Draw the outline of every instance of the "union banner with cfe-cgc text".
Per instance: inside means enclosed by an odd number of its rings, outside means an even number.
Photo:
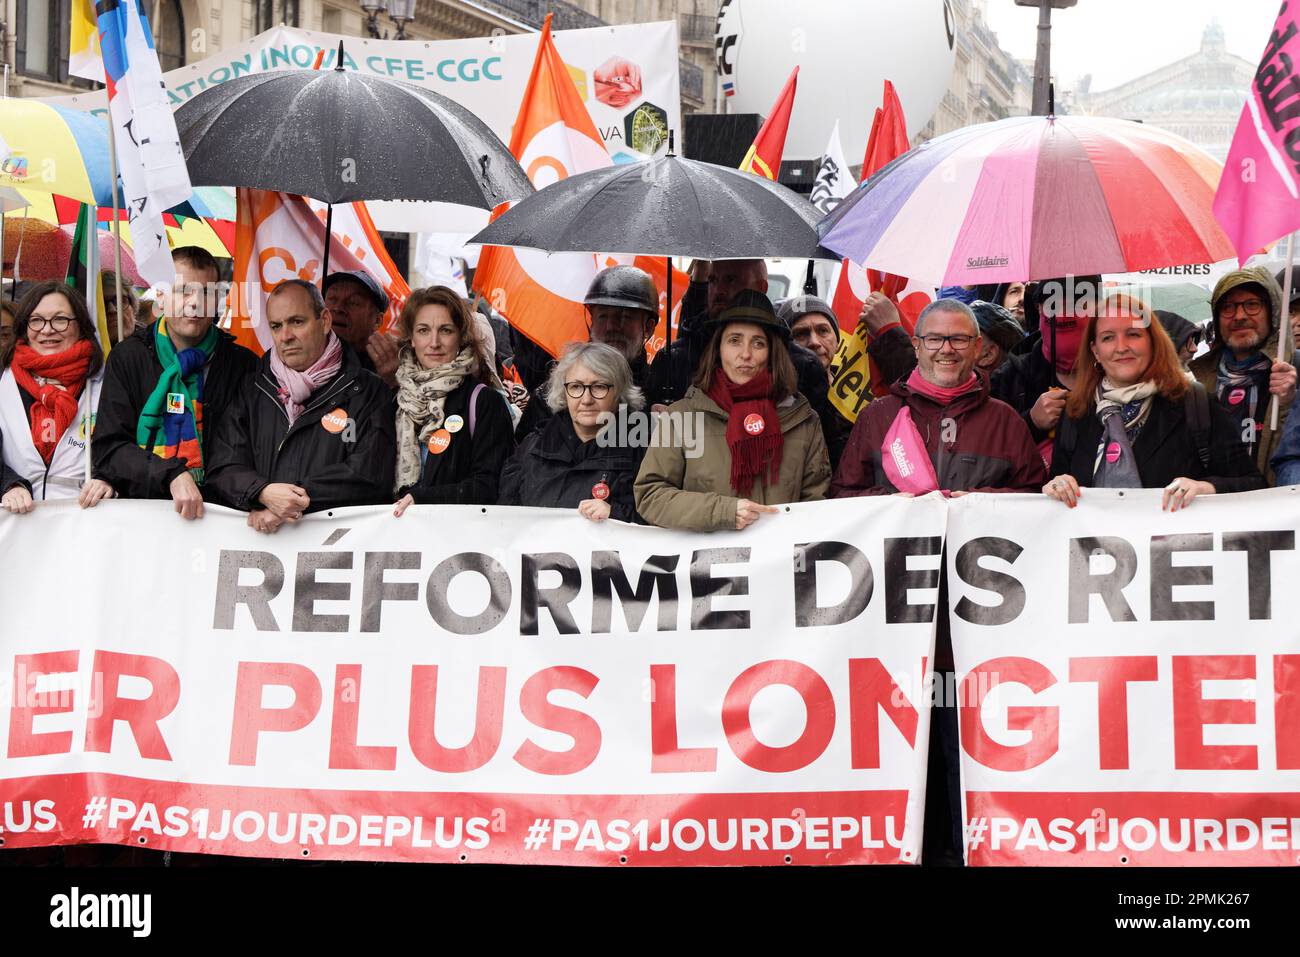
[[[935,497],[809,503],[785,507],[744,531],[694,534],[584,519],[573,511],[464,506],[351,508],[311,515],[268,536],[247,527],[245,514],[210,506],[201,520],[184,522],[167,502],[108,501],[83,512],[74,502],[41,504],[27,516],[0,514],[0,691],[0,850],[85,841],[262,858],[635,866],[916,863],[920,854],[930,710],[925,688],[934,657],[933,613],[948,503]]]
[[[969,496],[949,505],[947,553],[967,862],[979,865],[1296,865],[1300,860],[1300,558],[1296,550],[1300,486],[1269,491],[1200,497],[1176,514],[1161,511],[1162,491],[1086,489],[1074,510],[1043,496]]]

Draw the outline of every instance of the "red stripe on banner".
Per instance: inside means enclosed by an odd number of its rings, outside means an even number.
[[[110,843],[164,850],[271,858],[569,865],[804,865],[906,863],[911,855],[901,850],[908,791],[878,791],[657,795],[561,795],[348,791],[193,785],[102,774],[71,774],[0,780],[0,803],[4,808],[4,848],[84,843]]]
[[[1300,861],[1300,793],[1106,792],[967,792],[965,828],[968,864],[976,866],[1023,865],[1072,866],[1293,866]]]

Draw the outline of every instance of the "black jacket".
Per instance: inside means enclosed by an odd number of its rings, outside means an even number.
[[[251,383],[223,419],[216,432],[207,483],[229,502],[244,511],[259,508],[258,496],[269,483],[299,484],[311,499],[308,512],[352,505],[381,504],[393,501],[393,477],[396,455],[394,437],[395,415],[391,392],[374,374],[363,370],[355,353],[346,347],[342,352],[342,369],[332,380],[314,392],[292,427],[278,396],[278,384],[270,369],[270,353],[263,356]],[[326,416],[340,410],[347,425],[326,427]]]
[[[549,417],[543,426],[526,437],[502,471],[499,504],[574,509],[584,500],[593,498],[593,488],[602,481],[609,487],[608,501],[612,518],[627,522],[640,521],[635,509],[633,485],[644,454],[644,448],[602,447],[596,439],[583,443],[575,433],[569,413],[564,411]]]
[[[97,410],[92,447],[95,475],[110,484],[123,498],[170,499],[170,483],[187,468],[182,460],[161,458],[136,444],[136,430],[141,411],[163,371],[155,345],[155,323],[141,328],[111,350],[106,365],[104,380]],[[258,356],[236,342],[231,334],[218,329],[218,341],[204,375],[202,399],[202,446],[205,468],[210,467],[214,435],[231,406],[247,388],[258,366]]]
[[[1011,406],[1024,420],[1035,443],[1042,443],[1050,434],[1040,429],[1033,423],[1030,413],[1037,400],[1052,387],[1064,387],[1058,380],[1050,363],[1039,348],[1034,348],[1031,352],[1012,356],[995,371],[991,378],[992,396]]]
[[[1266,484],[1240,436],[1234,418],[1216,402],[1210,401],[1209,467],[1203,466],[1186,422],[1184,399],[1172,400],[1157,396],[1145,421],[1133,442],[1133,453],[1144,488],[1162,488],[1181,476],[1210,482],[1220,494],[1266,488]],[[1079,420],[1061,421],[1053,449],[1051,475],[1071,474],[1082,487],[1092,486],[1097,450],[1102,438],[1102,425],[1098,415],[1092,413]]]
[[[3,456],[3,433],[0,431],[0,496],[15,486],[21,486],[31,493],[31,486],[28,481],[6,465]]]
[[[548,421],[554,414],[547,403],[546,398],[550,373],[547,380],[531,391],[528,404],[522,415],[515,434],[522,440]],[[650,364],[642,352],[636,360],[630,363],[633,384],[639,388],[645,389]]]
[[[409,492],[417,504],[496,504],[501,470],[514,448],[513,425],[505,399],[491,387],[485,385],[477,395],[473,434],[470,428],[469,400],[478,382],[468,378],[444,399],[444,422],[458,415],[461,420],[461,427],[450,435],[451,441],[442,453],[425,455],[420,479],[415,485],[399,490],[399,496]]]

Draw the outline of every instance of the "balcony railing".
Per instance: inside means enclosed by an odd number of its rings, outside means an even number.
[[[601,18],[563,0],[479,0],[485,6],[496,9],[540,29],[548,12],[553,13],[553,30],[578,29],[603,26],[607,25]]]

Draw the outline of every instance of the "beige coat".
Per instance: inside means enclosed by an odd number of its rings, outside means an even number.
[[[734,529],[739,498],[730,485],[731,455],[726,440],[727,414],[705,393],[692,386],[684,398],[670,405],[667,419],[658,418],[654,435],[633,488],[638,512],[649,524],[691,531]],[[746,497],[761,504],[773,505],[824,499],[832,473],[820,421],[805,398],[798,394],[779,403],[778,411],[784,442],[778,481],[770,485],[760,478]],[[689,416],[697,454],[688,457],[682,434],[668,427],[675,421],[683,422]]]

